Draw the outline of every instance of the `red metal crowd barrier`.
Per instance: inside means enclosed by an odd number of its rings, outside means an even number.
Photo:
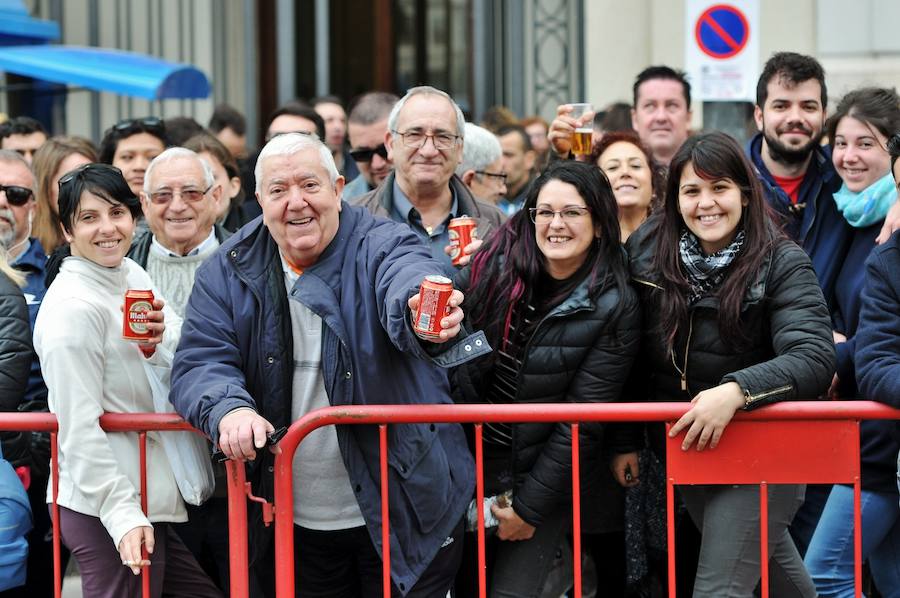
[[[751,412],[739,412],[716,449],[703,451],[680,451],[680,439],[672,440],[668,451],[667,478],[669,501],[675,484],[747,483],[760,484],[762,577],[767,580],[767,503],[763,498],[769,483],[808,483],[842,482],[855,484],[856,595],[860,596],[859,453],[858,422],[863,419],[900,419],[900,411],[869,401],[829,402],[782,403]],[[274,502],[276,595],[294,596],[294,559],[292,462],[298,444],[312,431],[326,425],[379,425],[381,442],[380,462],[382,495],[382,544],[389,547],[389,524],[387,476],[387,425],[423,423],[466,423],[475,425],[476,451],[476,504],[484,499],[481,425],[485,423],[572,422],[574,593],[581,597],[580,494],[578,422],[674,422],[686,411],[686,403],[608,404],[462,405],[417,405],[332,407],[314,411],[294,423],[280,443],[281,453],[275,457],[275,493]],[[239,509],[230,520],[230,545],[246,554],[246,514]],[[486,596],[483,512],[478,515],[478,571],[480,596]],[[675,595],[672,507],[669,503],[670,597]],[[390,597],[390,551],[385,549],[383,563],[383,596]],[[230,484],[230,496],[244,489],[243,476],[229,474]],[[234,593],[240,581],[232,568],[232,596],[243,598],[247,593]],[[244,469],[231,464],[230,472]],[[762,428],[755,422],[770,422]],[[769,590],[763,583],[764,597]]]
[[[762,592],[767,597],[766,487],[773,483],[854,483],[855,491],[856,596],[861,596],[859,493],[859,421],[863,419],[900,419],[900,411],[872,402],[806,402],[784,403],[737,415],[714,451],[679,451],[680,440],[670,440],[667,461],[667,481],[670,575],[670,596],[674,596],[674,566],[672,513],[673,485],[681,484],[735,483],[760,485]],[[332,407],[311,412],[293,424],[280,443],[281,453],[275,456],[275,505],[264,504],[264,519],[275,522],[275,576],[277,596],[294,596],[293,498],[292,463],[297,446],[311,431],[326,425],[378,425],[380,432],[380,461],[382,500],[382,545],[390,546],[387,474],[388,425],[418,423],[458,423],[475,425],[476,447],[476,499],[481,505],[484,497],[482,445],[482,423],[572,422],[574,596],[581,597],[579,422],[674,422],[686,411],[686,403],[611,404],[449,405],[403,405]],[[231,597],[245,598],[249,595],[247,524],[247,500],[254,500],[241,463],[228,461]],[[146,431],[193,431],[192,427],[174,414],[106,414],[100,419],[104,430],[138,432],[141,445],[141,504],[146,510]],[[58,485],[56,419],[52,414],[0,414],[0,430],[51,432],[51,472],[54,488]],[[61,594],[60,546],[56,495],[52,497],[55,597]],[[478,512],[478,571],[480,596],[486,595],[483,511]],[[390,597],[390,550],[385,550],[383,564],[383,596]],[[149,596],[150,567],[143,571],[144,596]],[[762,429],[757,422],[769,422]]]
[[[59,512],[57,501],[58,479],[58,468],[57,421],[54,415],[47,413],[1,413],[0,418],[0,429],[12,431],[26,431],[49,432],[51,436],[51,475],[53,490],[51,509],[53,525],[54,598],[61,598],[62,578],[60,549]],[[176,414],[141,413],[139,414],[105,414],[100,419],[101,428],[110,432],[138,432],[140,447],[140,492],[142,509],[146,514],[147,508],[146,444],[148,431],[197,431]],[[150,596],[150,583],[151,567],[145,567],[142,571],[142,595],[146,598]]]

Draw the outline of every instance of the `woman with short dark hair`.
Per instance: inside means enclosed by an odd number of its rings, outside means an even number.
[[[103,164],[87,164],[60,179],[59,214],[69,245],[56,250],[48,267],[49,287],[37,319],[34,337],[48,391],[48,404],[58,420],[59,472],[57,488],[61,537],[79,564],[85,596],[114,598],[140,594],[140,579],[136,576],[151,562],[141,554],[144,547],[153,563],[150,595],[207,596],[221,595],[167,523],[186,521],[186,512],[168,456],[156,432],[147,433],[147,514],[141,510],[138,433],[103,431],[98,420],[105,412],[134,413],[154,411],[153,391],[143,363],[146,359],[159,368],[169,368],[182,323],[156,294],[146,326],[153,336],[137,344],[124,340],[122,306],[126,289],[154,289],[147,272],[125,256],[130,246],[140,205],[118,168]],[[52,483],[47,495],[53,497]]]

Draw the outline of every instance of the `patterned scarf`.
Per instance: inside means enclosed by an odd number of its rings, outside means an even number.
[[[693,304],[701,298],[710,295],[720,284],[724,278],[728,267],[739,253],[744,242],[745,234],[743,230],[739,231],[731,243],[720,251],[708,256],[703,253],[698,238],[686,229],[680,239],[680,256],[691,288],[689,296],[689,304]]]

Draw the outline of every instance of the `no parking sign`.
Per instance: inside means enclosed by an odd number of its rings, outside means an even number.
[[[686,7],[686,48],[685,65],[697,98],[706,101],[755,101],[755,90],[759,69],[759,0],[688,0]]]

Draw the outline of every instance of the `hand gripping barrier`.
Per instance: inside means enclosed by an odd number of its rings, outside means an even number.
[[[672,514],[674,484],[760,484],[761,503],[762,596],[768,596],[767,537],[767,485],[773,483],[811,483],[840,482],[855,484],[856,595],[861,596],[859,489],[859,419],[900,419],[900,411],[869,401],[785,402],[751,412],[738,412],[716,449],[703,451],[680,451],[680,438],[669,441],[667,482],[670,597],[674,595],[674,532]],[[452,423],[475,424],[476,499],[481,505],[484,497],[482,442],[482,423],[570,422],[572,433],[572,463],[574,596],[582,596],[580,524],[579,422],[675,422],[689,407],[684,403],[611,404],[455,405],[386,405],[331,407],[311,412],[294,423],[280,443],[281,453],[275,457],[275,569],[277,597],[294,596],[294,557],[292,460],[298,444],[313,430],[326,425],[379,425],[380,437],[381,506],[384,525],[381,531],[383,546],[390,546],[387,474],[387,425],[415,423]],[[247,555],[246,501],[238,498],[245,493],[243,468],[229,462],[229,499],[236,510],[229,512],[232,559],[232,597],[247,597],[246,560],[237,559],[236,552]],[[480,597],[486,596],[483,512],[478,511],[478,572]],[[390,550],[383,552],[383,596],[391,597]],[[236,569],[239,562],[244,562],[242,571]]]

